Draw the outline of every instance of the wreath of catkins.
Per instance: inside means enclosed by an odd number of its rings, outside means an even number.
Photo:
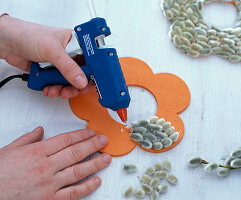
[[[176,47],[182,52],[192,57],[207,56],[213,54],[215,54],[232,62],[241,62],[241,0],[227,1],[221,0],[217,1],[207,0],[162,0],[161,7],[165,16],[172,24],[170,30],[169,35],[173,42]],[[212,2],[227,2],[235,5],[239,13],[239,20],[233,28],[227,28],[222,30],[214,26],[209,27],[203,20],[201,12],[203,6]]]

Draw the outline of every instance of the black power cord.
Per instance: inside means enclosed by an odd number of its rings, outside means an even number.
[[[7,83],[13,79],[18,78],[20,78],[24,81],[28,81],[29,75],[30,74],[21,74],[17,75],[13,75],[8,77],[0,82],[0,89],[2,87]]]

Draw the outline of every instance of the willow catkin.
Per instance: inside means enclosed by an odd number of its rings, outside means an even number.
[[[149,175],[145,174],[144,173],[141,177],[141,181],[145,183],[150,183],[151,179],[151,177]]]
[[[227,157],[225,161],[225,165],[228,166],[230,166],[230,164],[233,159],[231,157]]]
[[[217,175],[221,177],[224,177],[228,176],[231,170],[227,168],[221,168],[217,171]]]
[[[158,119],[155,123],[159,125],[163,125],[165,121],[165,119],[163,118],[159,118],[161,119]]]
[[[163,144],[160,142],[155,142],[154,144],[153,142],[152,148],[157,151],[162,149],[163,148]]]
[[[153,192],[153,188],[147,184],[142,184],[141,186],[143,190],[144,190],[146,194],[151,194]]]
[[[156,177],[151,180],[149,185],[153,188],[156,188],[158,185],[160,181],[159,178]]]
[[[146,198],[145,197],[145,191],[142,189],[137,189],[135,192],[135,196],[140,199]]]
[[[170,136],[169,136],[172,141],[175,142],[177,141],[179,137],[179,133],[177,132],[172,133]]]
[[[158,119],[158,117],[156,116],[152,116],[154,117],[151,117],[149,121],[151,122],[149,123],[155,124]]]
[[[140,126],[144,126],[145,127],[148,123],[148,121],[146,120],[139,120],[138,123]]]
[[[124,195],[127,199],[128,198],[133,195],[133,187],[130,187],[126,189],[124,193]]]
[[[193,157],[189,159],[188,162],[189,166],[194,167],[201,165],[203,159],[200,157]]]
[[[159,194],[155,189],[150,195],[150,200],[158,200],[159,196]]]
[[[168,136],[172,134],[173,132],[174,134],[175,128],[172,126],[168,128],[165,130],[165,132]]]
[[[151,149],[152,147],[152,142],[151,142],[148,140],[142,140],[138,143],[144,148],[147,149]]]
[[[174,185],[178,183],[178,180],[176,176],[169,174],[168,174],[166,178],[169,183],[174,184]]]
[[[147,128],[150,130],[155,131],[161,131],[162,130],[162,126],[161,125],[153,124],[147,124]]]
[[[163,138],[161,141],[162,145],[163,143],[164,148],[166,148],[170,147],[173,143],[173,142],[170,138],[166,137],[167,138]]]
[[[137,171],[137,166],[133,164],[124,164],[123,170],[127,173],[133,173]]]
[[[146,174],[149,175],[153,175],[155,172],[155,168],[151,167],[148,167],[146,170]]]
[[[160,179],[162,179],[166,178],[167,172],[166,170],[159,170],[161,171],[156,171],[154,174],[154,176]]]
[[[163,128],[163,130],[165,130],[169,128],[170,126],[171,128],[171,122],[164,122],[162,126]]]
[[[143,140],[143,136],[139,133],[131,133],[130,136],[130,138],[136,142],[141,142],[139,141]]]
[[[168,188],[168,185],[164,184],[165,185],[160,185],[157,187],[157,191],[159,192],[159,194],[167,193],[166,192]]]
[[[133,122],[130,124],[131,125],[127,127],[129,128],[133,128],[131,129],[135,128],[140,127],[140,124],[137,122]]]
[[[217,168],[218,170],[219,165],[216,163],[210,163],[206,165],[204,169],[206,172],[212,172],[216,170]]]
[[[241,149],[237,149],[235,150],[230,153],[230,157],[234,159],[240,157],[241,155]]]
[[[241,159],[239,158],[235,158],[237,159],[232,160],[230,164],[232,166],[230,167],[237,168],[241,168]]]
[[[157,131],[158,132],[154,132],[156,137],[157,137],[158,140],[168,137],[168,135],[167,134],[163,132]]]
[[[164,170],[165,169],[168,171],[170,171],[172,167],[171,162],[167,160],[164,160],[163,163]]]
[[[152,142],[157,142],[157,138],[154,134],[150,133],[146,133],[145,135],[146,139],[147,139]]]
[[[144,127],[136,127],[132,129],[132,132],[135,133],[141,133],[142,134],[146,132],[148,130]]]
[[[157,162],[154,164],[155,169],[158,171],[162,170],[162,166],[161,163]]]

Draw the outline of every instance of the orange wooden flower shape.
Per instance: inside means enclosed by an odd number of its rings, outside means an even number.
[[[134,86],[141,87],[149,91],[155,98],[157,102],[157,111],[156,116],[165,118],[168,122],[169,120],[175,128],[180,134],[178,141],[168,148],[163,149],[159,151],[149,150],[143,149],[143,150],[157,153],[169,150],[178,144],[183,137],[184,131],[184,123],[178,115],[179,113],[186,109],[190,102],[190,93],[188,88],[184,81],[175,75],[168,73],[153,74],[151,68],[144,62],[135,58],[125,57],[120,59],[121,66],[128,86]],[[93,129],[99,134],[105,134],[109,139],[109,143],[101,152],[108,153],[113,156],[122,156],[132,151],[137,144],[130,139],[128,129],[123,125],[115,121],[109,114],[107,109],[102,107],[98,102],[98,96],[94,88],[86,95],[81,94],[74,98],[70,99],[70,105],[74,113],[80,118],[88,122],[87,128]]]

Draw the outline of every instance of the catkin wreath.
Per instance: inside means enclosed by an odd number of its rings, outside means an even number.
[[[215,54],[232,62],[241,62],[241,0],[228,1],[222,0],[166,0],[162,0],[161,7],[166,18],[172,22],[170,30],[169,35],[176,47],[182,52],[192,57],[207,56],[213,54]],[[209,27],[203,20],[202,16],[201,11],[204,5],[211,2],[226,2],[231,3],[236,6],[239,13],[239,20],[235,26],[231,28],[224,29],[222,30],[214,26]]]

